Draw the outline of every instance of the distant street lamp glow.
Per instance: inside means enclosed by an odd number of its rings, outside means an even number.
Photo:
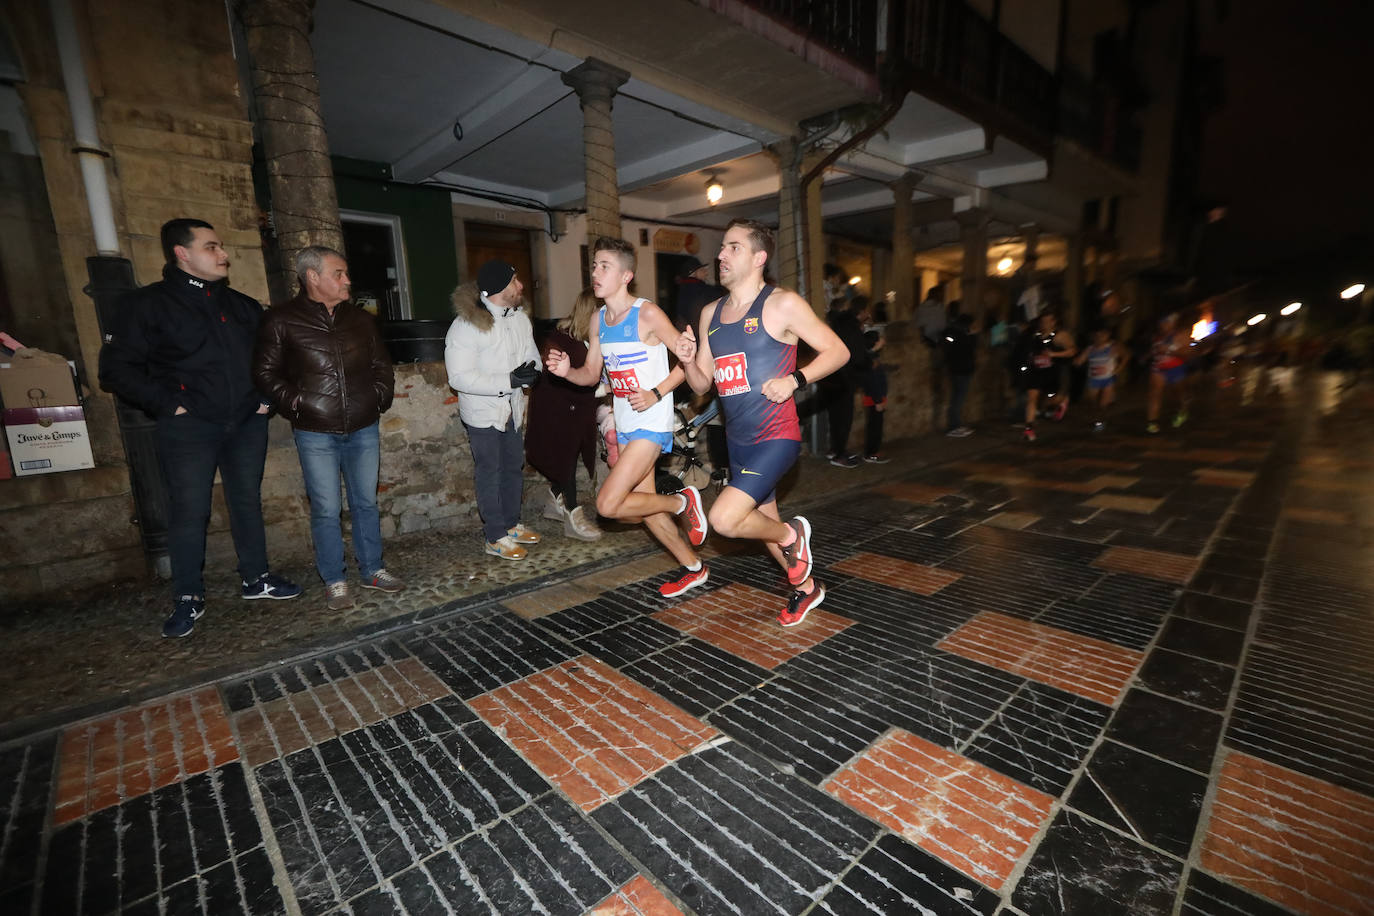
[[[706,189],[706,194],[709,205],[714,206],[723,198],[723,187],[717,177],[713,175],[708,178]]]
[[[1293,302],[1281,309],[1280,315],[1287,316],[1294,314],[1302,308],[1302,302]]]
[[[1341,298],[1346,300],[1351,299],[1363,293],[1365,289],[1365,285],[1361,283],[1357,283],[1348,287],[1341,292]]]
[[[862,282],[862,278],[858,275],[854,275],[849,278],[848,283],[851,286],[857,286]]]
[[[1012,268],[1014,263],[1011,257],[1005,256],[997,262],[996,268],[999,273],[1004,274],[1008,273]]]
[[[1247,321],[1247,325],[1254,326],[1265,320],[1267,318],[1267,314],[1263,313],[1259,313],[1250,317]]]

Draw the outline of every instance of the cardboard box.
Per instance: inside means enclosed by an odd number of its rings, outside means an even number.
[[[89,434],[81,407],[63,407],[6,409],[3,414],[5,431],[16,476],[27,476],[94,467]]]
[[[73,368],[69,362],[52,354],[38,353],[31,357],[24,356],[28,351],[20,351],[6,364],[0,363],[0,400],[6,409],[47,408],[79,405],[74,379]]]

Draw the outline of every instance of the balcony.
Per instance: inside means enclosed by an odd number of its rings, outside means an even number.
[[[1031,149],[1048,152],[1055,127],[1056,101],[1055,76],[962,0],[907,0],[891,4],[893,19],[889,33],[893,55],[908,71],[911,89],[958,110],[964,110]]]
[[[1133,172],[1139,169],[1142,135],[1139,124],[1114,93],[1108,89],[1091,81],[1085,74],[1065,68],[1059,75],[1059,85],[1057,135],[1076,143],[1088,151],[1116,165]]]
[[[865,70],[875,71],[877,62],[878,14],[879,0],[742,0],[742,5],[756,11],[796,32],[807,40],[842,56]]]

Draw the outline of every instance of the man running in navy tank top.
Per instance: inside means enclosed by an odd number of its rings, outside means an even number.
[[[776,484],[795,462],[801,447],[800,427],[793,398],[797,390],[844,367],[850,358],[846,346],[801,296],[765,283],[764,269],[773,252],[773,233],[764,225],[752,220],[733,220],[727,229],[718,258],[720,282],[729,292],[725,298],[703,308],[698,329],[685,331],[677,340],[676,352],[693,391],[704,394],[714,382],[724,410],[731,479],[711,508],[708,523],[724,536],[762,541],[784,569],[795,591],[777,620],[784,626],[798,625],[825,597],[824,587],[811,577],[810,523],[800,515],[783,524],[776,504]],[[804,369],[796,368],[796,346],[800,339],[817,353]]]
[[[661,495],[656,492],[654,468],[660,455],[671,451],[674,418],[671,392],[683,381],[683,368],[669,369],[668,351],[676,347],[678,332],[664,312],[653,303],[627,292],[637,262],[634,248],[623,239],[601,237],[594,241],[591,275],[593,293],[605,303],[598,316],[597,332],[591,335],[584,366],[573,369],[565,352],[550,349],[545,365],[554,374],[580,385],[595,384],[604,367],[612,389],[619,456],[597,495],[598,514],[629,523],[641,522],[683,567],[658,590],[666,597],[673,597],[707,582],[708,570],[691,547],[703,544],[708,529],[699,491],[689,486],[681,494]],[[688,530],[685,540],[673,517],[681,514]]]

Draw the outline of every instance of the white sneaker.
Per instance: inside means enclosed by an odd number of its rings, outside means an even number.
[[[568,513],[564,523],[565,535],[572,538],[587,541],[595,541],[602,537],[603,531],[592,521],[588,518],[583,507],[579,506]]]
[[[547,501],[542,514],[545,519],[557,521],[564,521],[567,517],[567,510],[563,502],[562,498],[554,494],[551,488],[547,492]]]

